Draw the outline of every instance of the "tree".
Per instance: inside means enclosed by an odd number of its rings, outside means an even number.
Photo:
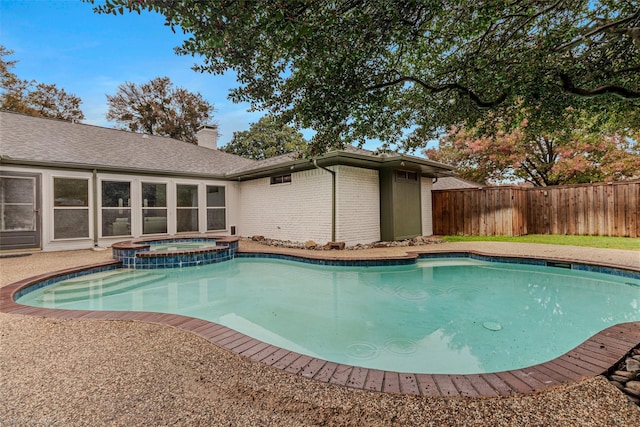
[[[291,127],[277,121],[277,119],[271,116],[266,116],[261,118],[258,122],[251,124],[250,129],[246,131],[235,132],[231,141],[221,150],[244,157],[256,160],[260,160],[292,152],[302,152],[307,148],[307,143],[302,134]]]
[[[81,99],[75,95],[67,93],[64,89],[60,89],[54,84],[39,83],[33,80],[23,80],[11,71],[15,66],[17,60],[5,60],[4,57],[14,53],[0,45],[0,81],[2,90],[0,92],[0,109],[36,116],[47,117],[71,121],[84,119],[84,115],[80,108]]]
[[[174,88],[173,84],[168,77],[158,77],[145,84],[138,85],[131,82],[126,82],[120,85],[115,95],[107,95],[107,99],[109,108],[105,118],[118,122],[120,128],[155,135],[167,136],[187,142],[197,144],[196,134],[199,128],[210,120],[214,109],[199,93],[192,93],[183,88]]]
[[[385,0],[303,0],[225,1],[107,0],[95,9],[106,14],[148,10],[163,14],[172,28],[178,27],[190,35],[176,51],[204,58],[195,69],[219,74],[232,69],[241,85],[230,94],[233,100],[251,102],[255,109],[266,109],[301,127],[317,130],[311,147],[317,152],[334,142],[362,142],[367,138],[402,143],[406,149],[425,142],[454,125],[472,127],[481,119],[487,132],[496,131],[497,123],[488,121],[489,117],[500,118],[502,127],[508,130],[519,125],[523,108],[532,116],[530,130],[551,131],[567,124],[558,121],[567,106],[580,111],[611,114],[621,129],[640,127],[640,115],[634,112],[640,108],[640,10],[634,0],[525,0],[521,1],[419,0],[392,2]],[[418,133],[418,137],[407,137],[408,129]]]
[[[492,183],[523,180],[537,186],[541,186],[610,181],[633,177],[637,177],[640,170],[640,144],[629,135],[612,134],[606,135],[597,135],[584,128],[566,132],[561,132],[533,137],[525,130],[528,123],[524,122],[522,126],[509,132],[499,131],[494,135],[477,137],[477,130],[458,129],[454,128],[439,141],[439,147],[425,150],[425,155],[430,159],[456,166],[456,172],[463,178],[482,183]]]

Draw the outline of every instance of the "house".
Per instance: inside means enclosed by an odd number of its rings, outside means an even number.
[[[217,127],[205,125],[198,134],[198,146],[168,138],[1,111],[0,117],[0,250],[41,249],[47,251],[104,247],[118,241],[139,237],[205,233],[247,236],[262,235],[270,238],[303,242],[311,239],[320,244],[339,240],[349,245],[385,240],[394,240],[432,234],[431,191],[433,178],[451,175],[451,167],[421,158],[405,155],[374,155],[370,151],[353,148],[328,153],[312,159],[297,159],[289,154],[257,162],[217,150]]]

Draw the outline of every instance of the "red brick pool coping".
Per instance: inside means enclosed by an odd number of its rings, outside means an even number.
[[[219,346],[250,359],[290,373],[323,382],[372,391],[432,396],[445,396],[492,397],[535,393],[555,386],[576,382],[584,378],[604,374],[640,342],[640,322],[631,322],[614,325],[596,334],[575,348],[553,360],[526,368],[494,373],[463,375],[402,373],[365,368],[326,361],[283,349],[260,341],[222,325],[204,320],[181,315],[150,312],[72,310],[40,308],[22,305],[14,301],[15,294],[21,290],[41,281],[79,271],[114,265],[118,265],[120,261],[108,261],[103,263],[57,271],[32,277],[0,288],[0,312],[60,319],[88,319],[138,321],[169,326],[193,333]],[[403,257],[375,257],[376,260],[407,258]],[[276,253],[300,257],[299,253],[288,253],[280,251]],[[358,259],[340,257],[330,258],[325,257],[321,259]],[[467,253],[478,253],[473,251],[463,251]]]

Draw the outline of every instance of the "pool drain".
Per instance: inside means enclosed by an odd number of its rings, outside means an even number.
[[[483,325],[483,327],[489,330],[493,331],[497,331],[502,330],[502,326],[500,324],[493,322],[484,322]]]

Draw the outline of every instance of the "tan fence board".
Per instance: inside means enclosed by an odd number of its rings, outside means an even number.
[[[588,184],[539,188],[507,187],[488,187],[477,189],[436,190],[432,191],[433,203],[433,225],[435,234],[450,235],[502,235],[547,234],[594,235],[636,237],[640,237],[640,181],[628,181],[624,182]]]

